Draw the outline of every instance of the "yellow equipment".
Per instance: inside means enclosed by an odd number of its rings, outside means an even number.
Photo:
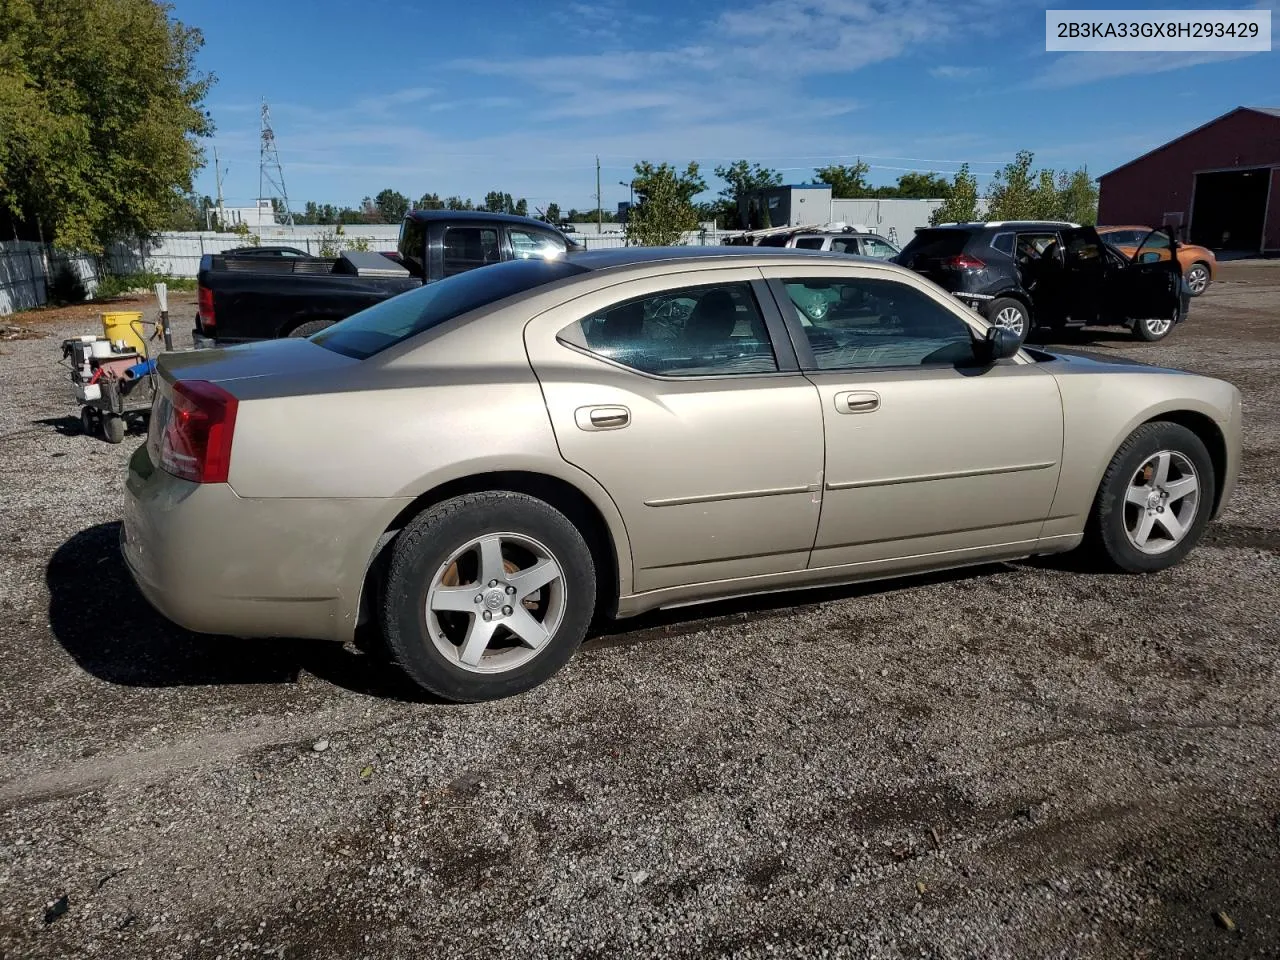
[[[103,335],[114,344],[118,341],[124,341],[126,350],[134,350],[144,359],[148,354],[141,311],[131,311],[129,312],[107,312],[102,314]]]

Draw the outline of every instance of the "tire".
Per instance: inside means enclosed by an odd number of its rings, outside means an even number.
[[[96,420],[93,409],[87,405],[81,406],[80,417],[80,423],[83,434],[91,436],[96,433]]]
[[[566,664],[583,640],[596,606],[596,574],[589,548],[580,532],[563,514],[541,500],[507,490],[462,495],[435,505],[416,517],[396,538],[386,575],[380,611],[384,635],[395,661],[416,684],[436,696],[456,702],[475,702],[520,694],[548,680]],[[559,569],[559,577],[522,598],[513,584],[547,559]],[[504,568],[492,587],[494,563],[482,568],[484,546],[465,549],[483,540],[488,545],[498,539]],[[470,638],[487,635],[491,630],[492,642],[473,647],[470,666],[464,663]],[[514,629],[550,635],[533,645],[520,640]]]
[[[303,322],[289,331],[287,335],[289,337],[306,338],[332,325],[337,321],[325,320],[312,320]]]
[[[1097,492],[1086,532],[1086,547],[1105,568],[1130,573],[1152,573],[1178,564],[1200,540],[1212,514],[1216,490],[1216,478],[1211,458],[1202,440],[1183,425],[1166,422],[1151,422],[1140,426],[1123,442],[1112,459]],[[1135,485],[1139,472],[1153,471],[1148,480],[1154,490],[1159,490],[1160,458],[1167,455],[1171,461],[1166,476],[1175,484],[1187,478],[1186,467],[1192,470],[1196,484],[1193,503],[1186,503],[1191,494],[1176,496],[1158,513],[1152,515],[1147,549],[1139,548],[1131,534],[1136,533],[1141,540],[1141,524],[1148,511],[1128,499],[1131,489],[1136,497],[1146,488]],[[1186,531],[1175,542],[1160,519],[1167,511]],[[1182,488],[1174,487],[1167,488],[1175,495]]]
[[[1020,345],[1025,342],[1031,330],[1032,324],[1030,314],[1025,304],[1015,298],[1001,297],[990,302],[984,314],[990,323],[1006,327],[1018,335]]]
[[[122,443],[126,432],[126,425],[123,417],[116,414],[105,414],[103,418],[103,426],[104,436],[108,443],[117,444]]]
[[[1176,316],[1171,318],[1153,318],[1139,319],[1135,321],[1132,330],[1134,337],[1139,340],[1146,342],[1157,342],[1164,339],[1171,333],[1177,322]]]
[[[1187,270],[1185,274],[1191,296],[1195,297],[1203,294],[1211,284],[1209,265],[1203,261],[1195,261]]]

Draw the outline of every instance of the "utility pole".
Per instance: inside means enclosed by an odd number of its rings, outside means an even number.
[[[223,210],[224,206],[222,189],[223,181],[223,175],[221,171],[217,147],[214,147],[215,165],[216,206],[218,222],[220,226],[224,216]],[[209,229],[212,229],[212,225],[208,223]]]
[[[602,234],[602,208],[601,185],[601,169],[598,155],[596,155],[596,184],[597,188],[596,192],[597,202],[597,228],[598,234]]]

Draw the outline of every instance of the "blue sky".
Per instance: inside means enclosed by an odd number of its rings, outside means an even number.
[[[787,183],[810,180],[813,167],[860,158],[871,164],[874,183],[892,183],[905,168],[952,172],[964,160],[986,176],[1021,148],[1035,151],[1037,166],[1088,167],[1095,176],[1238,105],[1280,105],[1280,54],[1049,54],[1044,51],[1044,7],[1003,0],[749,0],[697,4],[672,0],[583,0],[363,3],[346,0],[176,0],[174,16],[206,34],[199,65],[218,77],[206,103],[218,128],[213,138],[225,167],[224,192],[229,203],[250,203],[258,191],[258,107],[268,101],[292,206],[307,200],[351,205],[389,185],[414,199],[428,191],[481,198],[491,188],[526,197],[532,206],[595,207],[595,155],[600,155],[605,209],[627,198],[626,181],[636,160],[699,162],[714,190],[713,166],[742,157],[783,170]],[[212,149],[197,190],[214,194]],[[1209,6],[1129,2],[1123,8]],[[1223,6],[1276,6],[1268,0]],[[1059,2],[1053,8],[1084,8],[1084,3]]]

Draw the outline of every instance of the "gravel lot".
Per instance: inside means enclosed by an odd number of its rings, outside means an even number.
[[[1280,263],[1233,263],[1168,341],[1148,346],[1100,331],[1091,347],[1228,378],[1245,392],[1246,448],[1241,482],[1227,514],[1181,567],[1148,579],[1087,575],[1062,562],[1002,565],[931,578],[741,602],[651,616],[591,640],[558,679],[520,699],[463,708],[424,702],[375,653],[317,643],[249,642],[189,635],[157,617],[130,585],[115,550],[124,472],[138,436],[117,447],[80,435],[57,341],[95,328],[95,310],[13,318],[44,338],[0,340],[0,702],[0,957],[611,957],[620,956],[1077,957],[1278,956],[1280,925]],[[188,294],[173,310],[184,330],[194,312]]]

